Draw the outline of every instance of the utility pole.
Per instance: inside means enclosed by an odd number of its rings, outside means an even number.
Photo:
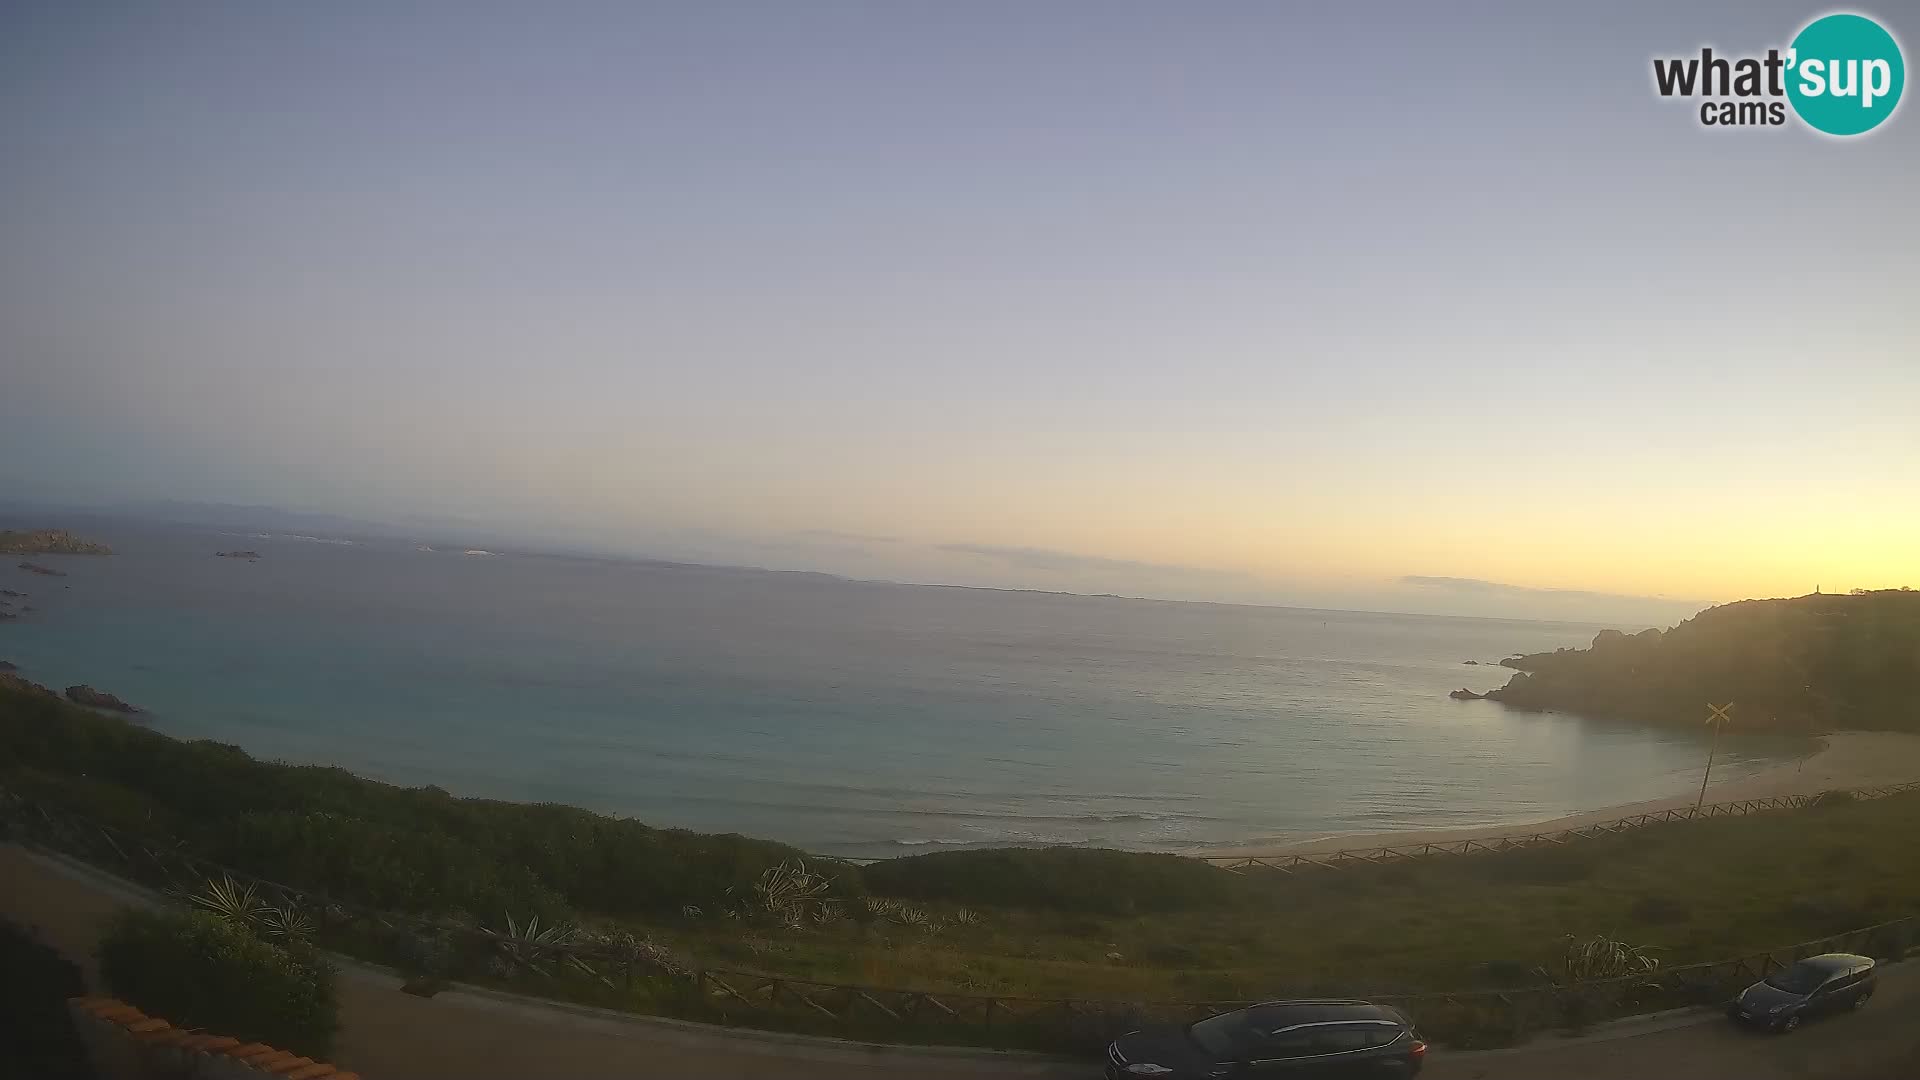
[[[1724,705],[1716,705],[1708,703],[1710,714],[1706,722],[1714,731],[1699,797],[1697,797],[1695,810],[1697,814],[1703,804],[1721,730],[1731,722],[1730,712],[1734,704],[1730,702]]]

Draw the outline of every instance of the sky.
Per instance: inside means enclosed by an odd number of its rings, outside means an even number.
[[[1910,102],[1871,136],[1837,141],[1799,127],[1707,130],[1691,104],[1654,95],[1651,57],[1765,52],[1827,8],[1775,3],[1574,5],[1005,3],[79,4],[15,0],[0,13],[0,495],[99,506],[154,498],[252,503],[410,523],[447,522],[600,550],[916,581],[1331,607],[1606,620],[1676,618],[1713,601],[1920,582],[1920,120]],[[1873,13],[1914,51],[1920,13],[1891,5]]]

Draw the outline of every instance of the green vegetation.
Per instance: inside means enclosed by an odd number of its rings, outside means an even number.
[[[279,882],[399,911],[498,917],[503,910],[557,917],[569,909],[630,918],[674,914],[687,904],[714,904],[731,889],[744,895],[767,869],[805,853],[770,841],[653,828],[567,806],[455,798],[435,788],[406,789],[361,779],[343,770],[258,762],[234,746],[205,741],[184,742],[14,687],[0,686],[0,782],[29,797],[46,799],[112,825],[178,842],[201,856]],[[847,898],[861,895],[858,872],[835,866],[836,888]]]
[[[1736,701],[1736,723],[1745,730],[1815,731],[1847,728],[1920,731],[1920,592],[1903,589],[1742,602],[1711,608],[1664,633],[1652,629],[1633,636],[1604,630],[1590,648],[1529,655],[1502,662],[1523,672],[1487,697],[1519,708],[1556,709],[1586,715],[1699,726],[1705,702]]]
[[[207,912],[169,911],[157,913],[124,910],[98,947],[102,974],[115,996],[179,1027],[196,1027],[322,1059],[329,1053],[338,1023],[332,969],[306,949],[283,947],[258,938],[244,926]]]
[[[1920,853],[1899,840],[1920,827],[1920,793],[1827,808],[1654,826],[1570,845],[1293,875],[1238,876],[1201,866],[1225,882],[1188,906],[1146,914],[1112,915],[1088,909],[1105,902],[1097,895],[1063,898],[1050,906],[989,906],[979,924],[927,934],[882,922],[755,940],[694,927],[671,930],[666,938],[684,948],[744,964],[824,979],[1048,996],[1199,1000],[1319,992],[1399,992],[1503,987],[1539,981],[1538,971],[1564,969],[1568,934],[1584,940],[1600,934],[1634,943],[1667,967],[1727,957],[1898,918],[1920,910]],[[868,886],[881,893],[892,876],[911,881],[917,872],[912,859],[868,869]],[[1027,852],[1037,865],[1082,852]]]
[[[1656,960],[1661,968],[1735,956],[1907,916],[1920,910],[1920,850],[1903,840],[1920,832],[1920,793],[1866,801],[1830,799],[1811,809],[1659,825],[1561,846],[1299,873],[1234,873],[1181,857],[1064,849],[939,853],[858,867],[814,859],[774,842],[656,829],[563,806],[506,804],[369,782],[342,771],[257,762],[228,745],[176,740],[30,692],[0,689],[0,786],[270,879],[347,901],[448,918],[456,930],[400,933],[311,911],[321,945],[401,966],[430,985],[447,978],[515,986],[603,1005],[721,1019],[723,1003],[695,999],[666,970],[697,967],[937,992],[1154,1001],[1229,1000],[1306,993],[1408,993],[1535,986],[1591,968]],[[637,977],[615,963],[580,972],[555,962],[548,945],[564,939],[632,959]],[[1512,1038],[1511,1022],[1457,1014],[1440,1034],[1457,1042]],[[877,1037],[902,1037],[902,1031],[843,1027],[797,1007],[779,1024]],[[214,896],[211,882],[201,907],[247,911],[244,898]],[[459,925],[501,931],[504,940],[459,933]],[[256,913],[241,920],[256,929],[279,917]],[[930,1040],[968,1039],[966,1032],[939,1031]]]
[[[56,950],[13,923],[0,918],[0,1032],[0,1076],[33,1077],[42,1080],[89,1080],[94,1075],[67,1013],[66,999],[86,993],[81,973]]]
[[[1248,898],[1242,878],[1196,860],[1178,856],[1064,848],[944,852],[877,862],[864,868],[868,888],[877,894],[910,899],[1043,910],[1122,915],[1217,909]]]
[[[30,531],[0,530],[0,553],[22,555],[45,554],[108,555],[113,553],[108,546],[82,540],[64,530],[44,529]]]

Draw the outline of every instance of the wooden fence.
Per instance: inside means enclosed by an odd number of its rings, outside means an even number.
[[[293,905],[314,918],[319,944],[430,976],[477,978],[552,996],[726,1024],[905,1042],[951,1042],[1095,1054],[1114,1035],[1156,1022],[1189,1022],[1256,1003],[1250,1000],[1158,1002],[1001,996],[842,984],[687,964],[645,942],[624,935],[520,934],[384,911],[260,878],[202,859],[169,844],[127,833],[0,790],[0,823],[14,840],[46,847],[183,899],[223,875],[254,890],[267,903]],[[1532,1032],[1582,1024],[1616,1015],[1724,1000],[1737,989],[1809,954],[1845,950],[1897,960],[1920,936],[1920,918],[1911,917],[1720,961],[1663,968],[1625,978],[1464,992],[1388,992],[1358,995],[1405,1010],[1430,1038],[1455,1047],[1510,1045]],[[1505,850],[1665,821],[1805,806],[1811,796],[1715,805],[1697,813],[1639,815],[1563,834],[1527,834],[1454,844],[1367,849],[1313,865],[1333,866],[1395,858]],[[439,972],[404,959],[406,944],[432,941],[470,962]],[[1912,784],[1852,793],[1855,798],[1872,798],[1920,787]]]

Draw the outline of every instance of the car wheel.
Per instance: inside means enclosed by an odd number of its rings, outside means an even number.
[[[1851,1004],[1852,1009],[1856,1011],[1864,1008],[1871,999],[1873,993],[1869,991],[1858,995]]]
[[[1779,1024],[1777,1029],[1782,1033],[1792,1033],[1800,1027],[1801,1023],[1801,1018],[1797,1013],[1789,1016]]]

